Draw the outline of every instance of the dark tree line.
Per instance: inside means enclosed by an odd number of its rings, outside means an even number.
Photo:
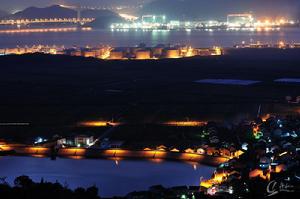
[[[15,199],[67,199],[101,199],[98,195],[98,188],[94,186],[90,187],[86,189],[82,188],[78,188],[73,191],[66,186],[64,186],[57,182],[53,183],[49,182],[44,182],[43,178],[40,183],[35,182],[27,176],[19,176],[14,181],[14,186],[9,185],[3,177],[0,182],[0,198]]]

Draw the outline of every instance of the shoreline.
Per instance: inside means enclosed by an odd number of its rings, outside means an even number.
[[[71,158],[76,159],[86,158],[87,159],[103,159],[116,158],[116,160],[120,159],[151,160],[159,160],[180,161],[200,163],[209,166],[216,166],[229,160],[229,158],[221,157],[217,157],[198,154],[193,153],[189,153],[171,152],[154,150],[144,151],[127,150],[119,149],[110,149],[104,150],[98,149],[76,148],[65,148],[59,149],[57,153],[53,155],[50,148],[46,147],[11,147],[10,150],[4,150],[2,155],[0,153],[0,156],[16,156],[51,157]]]

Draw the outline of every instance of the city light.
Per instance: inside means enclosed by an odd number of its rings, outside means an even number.
[[[141,29],[142,30],[188,30],[186,31],[198,30],[215,31],[213,30],[224,29],[234,31],[263,31],[278,30],[281,26],[294,25],[296,21],[286,19],[282,17],[278,19],[273,19],[267,18],[263,20],[256,19],[252,14],[244,13],[239,13],[235,14],[227,14],[227,21],[210,20],[206,21],[191,21],[167,20],[167,16],[163,15],[143,15],[139,21],[137,17],[133,18],[127,17],[130,22],[124,23],[112,23],[110,27],[112,31],[116,30],[118,31],[134,29],[135,30]]]
[[[0,30],[0,33],[12,34],[19,33],[37,33],[54,32],[74,32],[79,30],[86,31],[90,31],[93,29],[89,27],[87,27],[78,29],[77,27],[71,27],[69,28],[39,28],[21,29],[16,29]]]
[[[75,18],[44,18],[40,19],[38,18],[36,19],[21,19],[13,20],[15,19],[0,20],[0,25],[21,25],[36,24],[55,23],[75,23],[84,24],[89,23],[95,20],[95,18],[79,18],[81,19]]]
[[[259,139],[264,136],[263,135],[263,134],[260,129],[258,125],[255,125],[253,128],[253,134],[254,138],[258,140]]]
[[[101,127],[112,126],[116,126],[121,124],[119,123],[107,121],[87,121],[85,122],[81,122],[80,121],[79,126],[90,127]]]
[[[171,121],[169,122],[164,123],[165,125],[172,126],[203,126],[207,123],[203,121]]]
[[[134,21],[138,19],[139,17],[131,15],[124,13],[119,13],[119,17],[120,16],[126,20],[129,21]]]

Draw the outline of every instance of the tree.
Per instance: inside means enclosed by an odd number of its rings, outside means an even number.
[[[88,193],[86,194],[92,198],[96,198],[98,195],[98,188],[96,186],[92,186],[88,188],[87,188],[86,192]]]
[[[22,176],[17,177],[14,181],[14,185],[17,187],[27,188],[33,185],[35,183],[27,176],[24,175]]]

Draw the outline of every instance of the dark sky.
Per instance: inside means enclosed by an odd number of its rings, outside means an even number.
[[[84,6],[89,5],[98,5],[119,4],[134,4],[139,3],[145,1],[151,1],[149,0],[0,0],[0,9],[2,10],[11,11],[20,10],[30,6],[34,6],[41,7],[49,5],[57,4],[70,3],[74,3],[78,4],[79,3]]]
[[[157,1],[169,1],[170,5],[173,5],[175,1],[179,1],[183,3],[186,8],[185,9],[189,10],[194,8],[196,11],[201,12],[201,7],[212,7],[211,11],[212,10],[221,10],[224,5],[230,4],[230,8],[234,9],[242,5],[246,5],[251,8],[255,10],[268,10],[273,8],[277,1],[277,7],[280,5],[279,7],[286,12],[294,12],[295,8],[299,13],[300,0],[156,0]],[[66,4],[70,5],[73,4],[85,6],[89,6],[93,5],[97,6],[118,5],[124,5],[135,4],[145,2],[156,1],[154,0],[0,0],[0,10],[3,10],[11,12],[21,10],[27,7],[32,6],[43,7],[55,4]],[[168,4],[167,10],[174,10]],[[156,10],[160,8],[160,4],[159,3]],[[188,3],[184,3],[185,2],[190,2]]]

